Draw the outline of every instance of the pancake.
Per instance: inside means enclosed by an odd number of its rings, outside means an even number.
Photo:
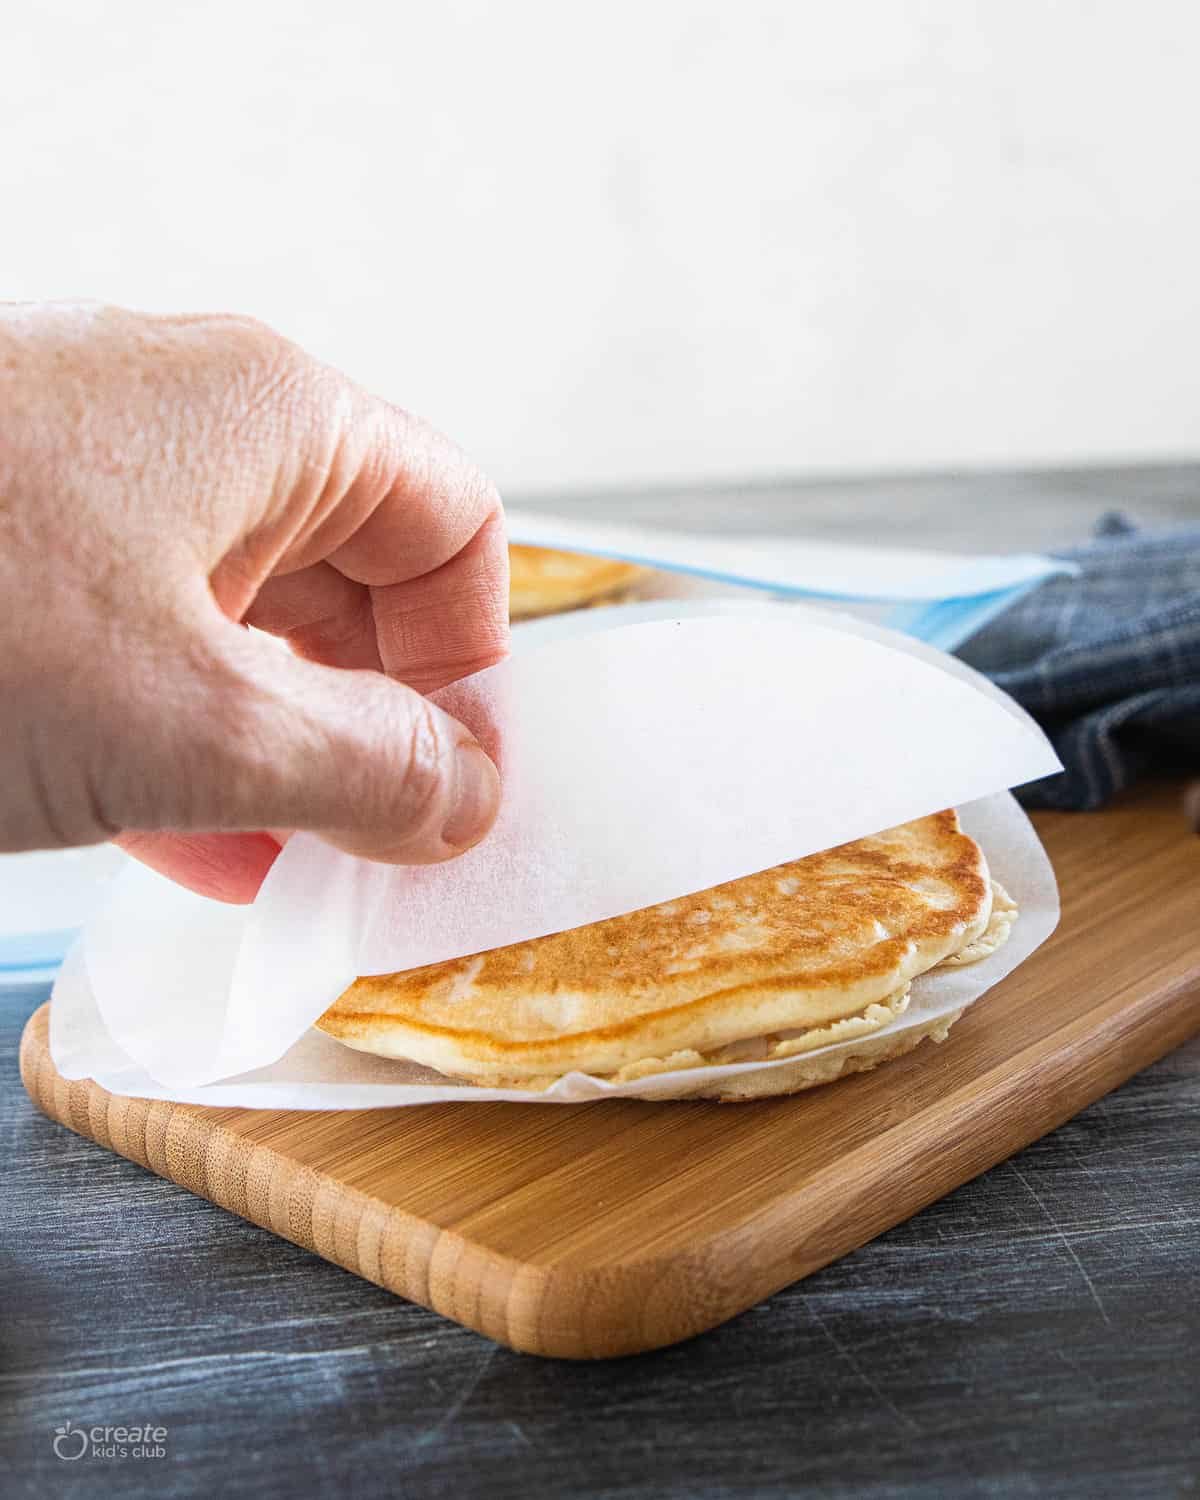
[[[510,618],[515,621],[579,608],[594,604],[616,602],[647,570],[636,565],[609,558],[510,544]]]
[[[697,1089],[680,1097],[715,1099],[721,1102],[738,1102],[799,1092],[860,1072],[864,1072],[911,1052],[925,1039],[940,1043],[946,1040],[950,1027],[962,1016],[962,1009],[923,1022],[896,1033],[886,1032],[840,1052],[811,1059],[802,1058],[791,1065],[739,1075]]]
[[[960,827],[955,811],[944,811],[852,843],[623,916],[465,958],[356,980],[316,1023],[323,1032],[356,1049],[422,1063],[448,1075],[491,1086],[543,1089],[571,1070],[620,1081],[715,1063],[797,1056],[832,1042],[870,1037],[904,1011],[912,978],[959,956],[973,962],[1004,942],[1016,912],[1010,898],[991,882],[982,850]]]

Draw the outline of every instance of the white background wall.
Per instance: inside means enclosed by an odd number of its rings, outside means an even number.
[[[1190,0],[780,0],[637,0],[366,4],[366,0],[44,1],[0,11],[0,296],[98,298],[159,310],[232,308],[261,316],[390,398],[427,414],[479,457],[510,490],[820,470],[1177,455],[1200,452],[1200,8]]]

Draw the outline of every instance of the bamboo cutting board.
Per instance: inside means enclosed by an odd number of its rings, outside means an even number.
[[[112,1096],[90,1081],[68,1083],[56,1073],[48,1052],[48,1006],[31,1017],[21,1044],[21,1073],[30,1096],[52,1119],[360,1275],[519,1350],[577,1358],[616,1356],[663,1346],[705,1330],[851,1250],[1040,1136],[1200,1029],[1200,842],[1186,827],[1176,786],[1095,815],[1045,814],[1035,819],[1058,873],[1064,902],[1061,929],[1030,960],[969,1010],[940,1048],[929,1043],[878,1070],[791,1098],[733,1105],[615,1101],[575,1106],[452,1103],[406,1109],[327,1113],[210,1109]]]

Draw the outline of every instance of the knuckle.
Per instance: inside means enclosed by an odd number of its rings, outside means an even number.
[[[410,727],[395,793],[397,812],[409,831],[415,833],[438,827],[437,816],[444,811],[446,778],[450,747],[442,730],[441,717],[432,705],[414,694],[410,706]]]
[[[167,788],[167,805],[156,808],[156,822],[183,830],[245,830],[259,826],[261,811],[278,807],[290,783],[299,774],[306,755],[295,727],[288,737],[280,736],[276,708],[234,651],[227,656],[211,652],[198,642],[188,654],[185,674],[189,702],[172,701],[143,739],[147,748],[141,759],[150,758]]]
[[[498,490],[490,477],[469,458],[464,457],[461,462],[458,483],[458,505],[473,524],[472,535],[494,519],[502,517],[502,504]]]
[[[203,722],[193,728],[183,752],[184,778],[191,788],[189,813],[193,826],[207,824],[242,830],[253,829],[288,812],[299,812],[314,760],[324,748],[320,734],[304,734],[306,719],[302,713],[289,714],[257,681],[219,674],[206,693]]]
[[[297,347],[267,329],[253,331],[251,337],[236,341],[235,350],[257,405],[281,397],[307,380],[311,366],[308,357]]]
[[[277,351],[295,347],[267,323],[251,316],[239,314],[224,314],[207,321],[229,348],[241,353],[247,360],[269,358]]]
[[[235,316],[220,318],[205,324],[202,333],[204,348],[215,369],[230,380],[230,416],[238,422],[286,406],[292,393],[307,383],[314,364],[302,350],[267,325],[250,318]]]
[[[119,830],[121,806],[121,739],[111,711],[66,673],[61,701],[20,715],[0,747],[0,774],[16,794],[7,808],[0,808],[0,847],[70,847],[91,844],[111,837]]]

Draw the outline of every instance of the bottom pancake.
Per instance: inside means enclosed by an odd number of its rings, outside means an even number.
[[[741,1102],[796,1093],[825,1084],[855,1073],[869,1071],[882,1064],[907,1054],[927,1038],[937,1044],[945,1041],[950,1028],[963,1014],[959,1009],[897,1032],[888,1032],[865,1040],[843,1051],[814,1058],[800,1058],[790,1065],[748,1073],[699,1087],[696,1091],[676,1097],[692,1099],[709,1099],[721,1102]]]

